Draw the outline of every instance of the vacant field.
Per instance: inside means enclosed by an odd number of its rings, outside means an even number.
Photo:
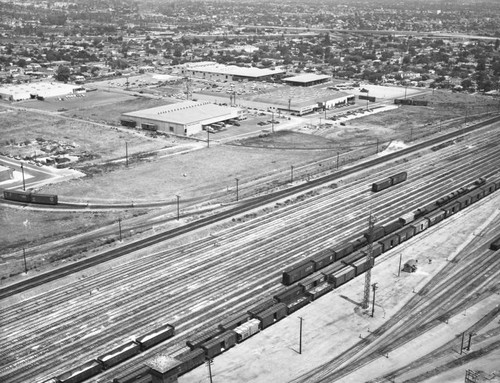
[[[139,153],[155,150],[173,145],[172,141],[164,138],[152,138],[134,131],[122,130],[104,125],[87,122],[66,117],[24,110],[16,110],[2,115],[2,135],[0,141],[0,151],[14,155],[25,156],[42,156],[55,154],[64,146],[67,155],[81,156],[82,160],[95,161],[104,161],[112,159],[125,157],[125,143],[127,143],[129,156]],[[48,142],[53,150],[46,147]]]

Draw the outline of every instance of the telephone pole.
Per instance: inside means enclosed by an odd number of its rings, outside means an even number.
[[[369,305],[370,294],[371,280],[371,270],[373,263],[373,242],[374,226],[376,219],[370,211],[369,221],[368,242],[368,251],[367,258],[368,268],[365,274],[364,299],[363,297],[362,308],[367,309]]]

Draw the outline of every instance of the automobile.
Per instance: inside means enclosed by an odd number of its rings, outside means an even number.
[[[257,125],[262,126],[264,126],[268,124],[268,122],[266,121],[261,121],[257,123]]]

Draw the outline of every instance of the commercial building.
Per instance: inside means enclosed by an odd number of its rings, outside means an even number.
[[[30,83],[0,87],[0,99],[11,101],[18,101],[30,99],[38,99],[42,100],[46,98],[55,97],[64,97],[71,94],[84,93],[85,89],[77,85],[49,82],[36,82],[34,83]]]
[[[184,101],[183,102],[132,112],[122,114],[121,119],[121,124],[125,126],[136,127],[147,130],[171,133],[178,135],[182,135],[189,136],[202,131],[204,126],[233,119],[240,119],[244,117],[245,111],[239,108],[233,107],[216,105],[209,102]]]
[[[186,64],[182,67],[181,72],[184,76],[199,78],[211,81],[221,82],[232,81],[270,81],[282,78],[285,74],[287,70],[279,69],[265,69],[250,67],[243,67],[219,64],[212,62],[200,62],[196,63],[190,63]]]
[[[295,86],[311,86],[316,85],[327,82],[332,78],[326,75],[308,74],[303,74],[301,75],[285,78],[282,81],[290,85]]]

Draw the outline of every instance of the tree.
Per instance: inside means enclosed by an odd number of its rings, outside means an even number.
[[[71,74],[70,68],[66,66],[62,65],[60,65],[57,70],[56,73],[56,80],[64,82],[66,82],[68,81]]]

